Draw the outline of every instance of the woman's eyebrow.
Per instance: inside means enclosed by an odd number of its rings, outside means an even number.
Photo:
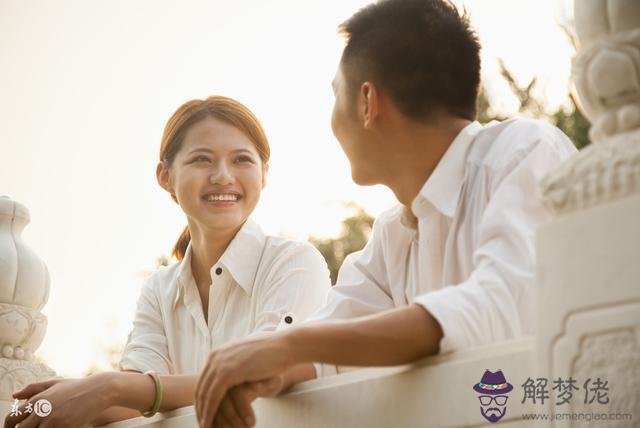
[[[205,152],[213,154],[213,152],[212,150],[208,148],[201,147],[199,148],[195,148],[188,152],[189,155],[194,153],[197,152]]]
[[[204,152],[212,154],[215,154],[214,151],[208,148],[204,147],[199,147],[193,149],[186,154],[190,155],[197,152]],[[230,152],[234,154],[241,153],[246,153],[251,155],[255,155],[254,154],[251,150],[243,148],[244,149],[239,149],[233,150]]]
[[[251,150],[247,149],[236,149],[238,150],[233,150],[232,153],[247,153],[252,155],[254,154]]]

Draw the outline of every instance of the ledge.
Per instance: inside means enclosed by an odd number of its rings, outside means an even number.
[[[485,369],[501,369],[514,388],[510,395],[507,413],[499,425],[520,426],[531,425],[521,420],[521,414],[542,410],[530,404],[521,405],[520,385],[529,377],[535,377],[534,366],[534,339],[527,339],[428,358],[411,365],[386,368],[371,368],[355,370],[335,376],[310,381],[297,385],[288,393],[278,398],[260,399],[253,403],[259,428],[303,427],[307,428],[348,427],[430,426],[447,427],[478,426],[491,425],[481,416],[477,396],[471,387],[479,381]],[[197,427],[194,408],[190,406],[148,418],[137,418],[106,425],[110,428],[126,428],[140,426],[159,428]]]

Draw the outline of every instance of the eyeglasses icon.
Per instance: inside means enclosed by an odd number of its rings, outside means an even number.
[[[487,406],[494,402],[497,404],[495,405],[501,406],[505,405],[508,399],[508,396],[504,395],[493,396],[487,395],[482,395],[478,397],[480,401],[480,402],[483,406]]]

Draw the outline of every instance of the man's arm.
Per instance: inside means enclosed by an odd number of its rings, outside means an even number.
[[[289,352],[293,353],[298,362],[320,362],[338,365],[361,366],[384,366],[405,364],[426,356],[437,354],[442,336],[442,329],[436,320],[422,306],[412,305],[408,307],[393,309],[377,314],[350,320],[334,321],[313,325],[303,326],[289,331],[288,337],[281,338],[288,343]]]
[[[273,390],[263,395],[258,384],[280,377],[284,378],[280,392],[294,383],[312,378],[312,362],[321,362],[339,365],[364,366],[384,366],[404,364],[438,353],[442,330],[437,321],[422,307],[413,305],[408,307],[389,310],[382,313],[354,319],[300,326],[265,337],[255,338],[220,348],[212,353],[198,383],[196,391],[196,409],[200,426],[210,426],[218,414],[220,404],[232,388],[247,383],[257,383],[256,392],[258,396],[273,395]]]
[[[358,318],[353,320],[328,323],[301,327],[290,331],[291,335],[288,339],[282,339],[290,341],[293,352],[316,355],[312,362],[322,362],[340,365],[367,366],[378,366],[397,365],[414,361],[420,358],[438,353],[442,332],[439,324],[426,310],[416,304],[408,307],[386,311],[377,315]],[[283,374],[283,386],[281,392],[298,383],[314,379],[316,374],[312,363],[306,362],[292,367]]]

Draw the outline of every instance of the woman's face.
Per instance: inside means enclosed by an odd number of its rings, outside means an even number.
[[[172,164],[165,174],[168,187],[163,186],[174,195],[187,217],[190,225],[200,228],[202,232],[237,229],[244,223],[257,205],[263,185],[263,172],[261,160],[253,142],[238,129],[225,122],[209,117],[191,126],[186,133],[181,147]]]

